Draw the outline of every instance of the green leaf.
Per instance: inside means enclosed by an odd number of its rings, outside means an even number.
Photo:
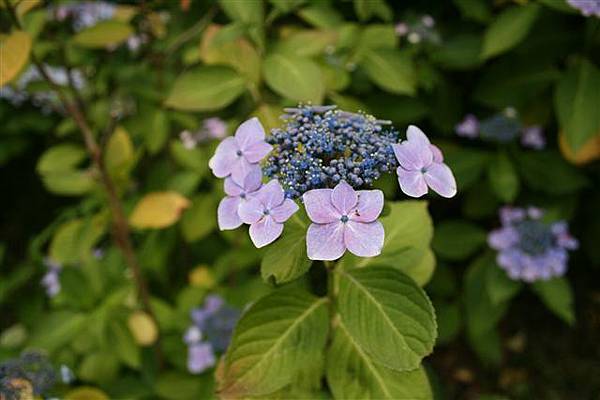
[[[438,334],[439,336],[437,342],[438,345],[450,342],[452,340],[458,335],[462,327],[462,311],[458,302],[434,302],[434,307],[436,311],[438,330]]]
[[[156,393],[166,400],[180,400],[203,399],[212,399],[214,395],[214,385],[212,377],[208,374],[204,374],[200,376],[193,376],[187,373],[168,371],[159,375],[156,381],[155,386]]]
[[[431,59],[449,69],[456,69],[458,70],[474,68],[478,66],[481,62],[479,55],[481,50],[482,42],[481,36],[476,34],[459,34],[444,41],[443,45],[431,53]]]
[[[555,94],[555,107],[559,122],[569,145],[573,151],[577,151],[591,138],[600,134],[600,70],[589,61],[584,60],[566,72],[558,84]]]
[[[39,321],[36,321],[36,325],[32,331],[32,336],[28,344],[29,347],[43,349],[52,352],[60,349],[67,345],[89,322],[87,316],[82,313],[78,313],[66,311],[58,311],[43,315]]]
[[[52,238],[49,247],[49,257],[56,262],[67,265],[72,265],[91,258],[92,248],[99,240],[105,232],[107,220],[103,215],[97,215],[86,219],[79,218],[71,220],[61,225],[57,230]]]
[[[575,167],[564,160],[558,152],[552,151],[540,151],[536,152],[522,152],[517,154],[517,160],[519,167],[519,172],[522,177],[531,188],[537,190],[550,194],[556,195],[567,194],[575,192],[589,184],[589,182],[585,175]]]
[[[431,353],[437,333],[433,307],[422,289],[418,287],[414,281],[396,269],[387,267],[372,267],[340,272],[338,309],[342,320],[350,335],[370,358],[386,367],[399,371],[405,371],[417,368],[424,357]]]
[[[107,170],[113,177],[125,178],[129,173],[129,171],[132,167],[135,160],[133,145],[127,131],[121,127],[117,127],[107,143],[104,155],[104,163]]]
[[[77,167],[86,157],[86,152],[84,148],[80,146],[72,144],[62,144],[57,146],[54,146],[45,151],[38,161],[36,169],[39,174],[43,175],[52,173],[70,171]]]
[[[488,176],[491,187],[497,197],[504,202],[509,203],[513,202],[517,196],[519,191],[519,178],[515,169],[511,161],[505,153],[500,152],[492,161],[488,166]]]
[[[485,279],[488,295],[492,303],[496,305],[503,303],[511,299],[518,293],[522,286],[522,282],[511,279],[504,270],[499,267],[496,263],[490,263],[486,268],[487,270]]]
[[[574,302],[572,290],[568,282],[565,278],[554,278],[549,280],[542,280],[534,282],[531,286],[533,290],[541,299],[548,308],[552,312],[568,324],[573,325],[575,321],[574,307],[573,304]]]
[[[115,20],[104,20],[76,34],[72,39],[74,43],[82,47],[93,48],[103,48],[115,46],[123,42],[134,33],[133,29],[128,23]]]
[[[251,0],[247,1],[231,0],[218,0],[226,15],[233,20],[241,22],[245,24],[259,24],[263,22],[264,16],[264,7],[262,1]]]
[[[454,3],[459,9],[461,13],[465,18],[473,20],[479,22],[486,23],[492,18],[491,11],[491,4],[486,0],[454,0]]]
[[[383,20],[387,22],[392,21],[393,13],[389,6],[386,4],[384,0],[354,0],[354,9],[360,21],[365,21],[369,20],[373,16],[377,16]]]
[[[457,261],[465,260],[479,249],[486,241],[487,234],[483,229],[476,225],[463,220],[452,220],[445,221],[436,226],[432,243],[432,247],[440,257],[448,260]]]
[[[202,148],[198,147],[190,149],[186,148],[180,140],[173,140],[170,145],[170,153],[173,158],[180,166],[203,175],[208,171],[208,162],[207,157]]]
[[[321,104],[324,93],[324,87],[321,73],[317,64],[309,59],[285,54],[275,53],[268,56],[264,63],[264,74],[267,85],[273,90],[280,95],[291,100],[298,101],[311,101],[316,104]]]
[[[216,221],[217,205],[215,199],[205,193],[194,198],[191,206],[183,215],[181,222],[181,228],[184,239],[188,242],[193,242],[201,239],[210,234],[212,230],[216,228]]]
[[[0,40],[0,87],[5,85],[18,76],[21,71],[28,62],[32,44],[31,36],[26,32],[20,31],[16,31]]]
[[[482,52],[482,58],[487,59],[507,51],[514,47],[525,38],[539,14],[540,6],[534,3],[530,3],[523,6],[514,6],[507,9],[500,14],[487,29],[484,38]]]
[[[155,154],[163,148],[169,136],[169,121],[165,112],[161,110],[157,110],[153,115],[148,117],[151,121],[151,123],[148,130],[144,132],[144,137],[147,148],[150,154]]]
[[[300,30],[292,33],[276,43],[274,52],[288,54],[292,56],[307,57],[317,56],[323,54],[328,47],[335,46],[339,36],[337,32],[333,30],[321,30]]]
[[[335,399],[384,399],[395,400],[404,399],[419,400],[432,399],[433,395],[424,369],[420,368],[413,371],[401,372],[389,369],[377,364],[363,351],[358,343],[351,336],[341,321],[336,326],[333,338],[333,342],[327,354],[327,366],[326,375],[328,384]]]
[[[280,284],[293,280],[301,276],[308,271],[313,261],[308,259],[306,251],[306,233],[307,225],[306,221],[295,216],[286,223],[283,234],[279,240],[269,246],[261,262],[261,275],[265,281]]]
[[[56,173],[50,173],[42,176],[43,183],[47,190],[53,193],[66,196],[77,196],[85,194],[92,190],[95,186],[95,180],[89,171],[79,171],[73,170]]]
[[[299,17],[308,23],[318,28],[323,28],[328,29],[336,27],[344,23],[344,19],[335,8],[323,3],[318,3],[301,9],[298,12]]]
[[[219,396],[226,398],[234,398],[267,395],[291,383],[305,364],[310,364],[322,356],[327,338],[329,323],[326,298],[318,298],[303,291],[286,288],[268,295],[257,302],[243,315],[234,332],[233,338],[226,355],[219,379]]]
[[[481,176],[485,170],[490,158],[490,154],[486,151],[475,149],[469,149],[462,147],[449,147],[441,146],[444,153],[445,163],[452,169],[457,181],[459,192],[463,191],[473,185]]]
[[[183,74],[177,78],[165,102],[166,106],[179,110],[190,111],[208,111],[217,110],[225,107],[230,104],[245,91],[245,80],[232,69],[227,67],[217,66],[207,66],[205,67],[199,67]]]
[[[379,49],[366,52],[364,57],[361,62],[361,65],[365,70],[370,79],[378,86],[384,90],[396,94],[414,95],[416,91],[416,74],[414,65],[408,53],[402,53],[396,50]]]
[[[108,343],[114,346],[114,350],[118,357],[123,363],[132,368],[137,369],[141,366],[141,356],[140,349],[134,340],[130,332],[121,321],[113,320],[109,322],[110,327],[107,331],[108,338]]]
[[[117,375],[119,367],[119,362],[116,355],[108,352],[97,352],[86,355],[82,362],[80,364],[77,373],[78,377],[87,381],[96,383],[105,384],[115,379]]]

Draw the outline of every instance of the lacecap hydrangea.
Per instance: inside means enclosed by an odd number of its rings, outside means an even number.
[[[383,208],[384,194],[371,186],[384,174],[396,172],[401,191],[412,197],[421,197],[431,189],[440,195],[449,198],[456,194],[456,182],[451,170],[444,162],[442,153],[418,127],[410,125],[407,130],[406,140],[402,140],[389,121],[383,121],[367,114],[342,111],[333,106],[302,106],[284,109],[283,126],[273,130],[267,137],[257,117],[241,123],[234,136],[223,139],[208,165],[216,176],[225,179],[224,188],[226,196],[218,206],[218,223],[221,230],[234,229],[245,223],[250,225],[249,235],[256,247],[263,247],[273,242],[282,234],[285,222],[299,210],[299,202],[303,204],[312,223],[308,229],[306,239],[308,257],[313,260],[336,260],[347,250],[358,256],[371,257],[379,255],[383,246],[385,232],[378,218]],[[261,177],[268,181],[264,185]]]
[[[568,251],[577,249],[578,241],[569,234],[566,221],[550,222],[543,221],[544,213],[541,209],[534,207],[525,208],[511,207],[504,207],[500,211],[501,228],[491,231],[488,237],[488,245],[498,251],[496,261],[501,268],[505,270],[511,279],[532,282],[539,280],[545,280],[555,277],[560,277],[566,273],[569,256]]]

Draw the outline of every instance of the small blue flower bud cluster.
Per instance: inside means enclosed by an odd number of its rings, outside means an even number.
[[[355,188],[370,187],[383,173],[395,171],[397,164],[391,145],[398,142],[399,133],[393,128],[384,128],[391,122],[378,120],[372,116],[362,113],[353,113],[337,110],[335,106],[320,106],[300,105],[296,108],[287,108],[283,117],[285,124],[283,128],[273,130],[266,140],[275,147],[267,160],[263,170],[264,175],[271,179],[278,179],[286,192],[286,196],[293,199],[312,189],[331,187],[344,180]]]

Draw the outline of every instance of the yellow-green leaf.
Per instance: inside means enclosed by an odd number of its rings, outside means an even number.
[[[158,336],[158,330],[155,322],[150,315],[143,311],[136,311],[129,316],[128,321],[128,326],[131,333],[136,342],[137,343],[142,346],[148,346],[153,344],[156,340]]]
[[[266,82],[270,88],[282,96],[295,101],[312,101],[313,103],[320,104],[323,98],[324,92],[323,80],[318,65],[310,59],[286,54],[275,53],[267,57],[264,63],[265,78]]]
[[[30,35],[28,33],[21,31],[16,31],[3,39],[0,43],[0,86],[4,85],[12,80],[16,77],[26,64],[29,58],[32,43]]]
[[[105,166],[111,175],[126,175],[134,162],[134,149],[127,131],[122,127],[117,127],[109,140],[105,150],[104,159]]]
[[[99,389],[92,387],[83,386],[74,389],[68,392],[65,396],[65,400],[109,400],[109,398],[104,392]]]
[[[80,32],[73,37],[73,42],[80,46],[90,48],[104,48],[118,45],[127,39],[133,33],[133,29],[128,23],[115,20],[105,20]]]
[[[157,192],[149,193],[140,200],[135,207],[129,219],[130,223],[133,227],[141,229],[148,228],[153,228],[158,229],[165,228],[172,225],[178,221],[184,209],[188,207],[190,203],[188,199],[176,192],[171,191],[167,192]]]

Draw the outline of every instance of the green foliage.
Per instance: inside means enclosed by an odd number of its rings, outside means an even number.
[[[437,335],[434,311],[430,302],[423,291],[410,278],[393,268],[372,267],[340,273],[338,306],[341,319],[350,335],[374,361],[396,371],[407,371],[417,368],[422,358],[431,352]]]
[[[493,57],[506,51],[513,47],[523,40],[538,17],[540,6],[534,3],[523,6],[514,6],[509,8],[504,11],[494,20],[485,33],[481,56],[485,59]]]

